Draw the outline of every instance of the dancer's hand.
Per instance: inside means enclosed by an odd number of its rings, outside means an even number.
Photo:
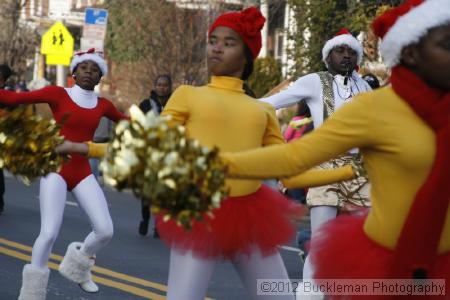
[[[368,175],[367,172],[362,164],[358,162],[353,161],[349,164],[351,164],[355,178],[362,177],[368,179]]]
[[[55,148],[55,152],[58,154],[78,154],[87,155],[89,148],[87,144],[83,143],[79,143],[66,140],[61,144],[59,145]]]
[[[277,182],[277,187],[279,191],[280,192],[285,195],[287,194],[287,190],[289,190],[283,185],[284,184],[280,181]]]

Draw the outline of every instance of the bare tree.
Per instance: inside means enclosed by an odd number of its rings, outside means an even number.
[[[108,0],[105,4],[109,11],[108,33],[106,43],[107,56],[112,62],[111,75],[105,83],[109,84],[111,94],[115,94],[121,100],[127,97],[125,105],[136,101],[149,94],[153,79],[159,74],[167,74],[171,75],[175,84],[203,84],[206,80],[207,74],[205,60],[205,52],[206,34],[211,12],[207,9],[187,5],[186,0],[184,8],[178,7],[175,3],[162,0]],[[197,1],[192,0],[192,5]]]
[[[34,53],[39,40],[37,33],[23,22],[20,18],[21,9],[26,6],[28,0],[2,0],[0,3],[0,28],[2,29],[0,32],[0,63],[7,63],[19,76],[24,73],[27,67],[27,59],[33,58]]]

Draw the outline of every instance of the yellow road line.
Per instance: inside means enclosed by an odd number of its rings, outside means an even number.
[[[149,299],[160,300],[166,299],[164,296],[139,288],[105,278],[93,275],[92,277],[94,281],[104,285],[130,293],[139,296]],[[29,262],[31,261],[31,256],[22,253],[17,251],[13,250],[0,246],[0,252],[9,256],[13,257]],[[51,269],[58,270],[59,265],[49,261],[48,266]]]
[[[111,280],[106,278],[100,277],[93,275],[92,277],[94,281],[107,286],[114,288],[143,297],[149,299],[157,300],[161,300],[166,299],[166,297],[146,290],[132,286],[119,282]]]
[[[93,272],[109,276],[143,286],[152,288],[163,292],[167,292],[167,286],[165,285],[153,282],[136,277],[113,271],[102,267],[94,266],[92,270]],[[116,288],[144,297],[148,297],[153,296],[149,299],[164,299],[166,298],[157,294],[138,288],[104,278],[93,275],[94,281],[111,287]],[[0,252],[29,262],[31,261],[31,256],[12,250],[0,246]],[[32,247],[15,242],[0,238],[0,243],[10,247],[26,251],[31,253]],[[50,258],[57,261],[62,261],[63,256],[52,254],[51,253]],[[49,268],[57,270],[59,265],[52,262],[48,263]],[[142,292],[150,294],[143,296],[137,293],[142,293]],[[205,298],[205,300],[212,300],[212,298]],[[163,297],[161,298],[154,298],[156,297]],[[14,255],[8,254],[13,253]]]
[[[25,245],[12,241],[7,240],[2,238],[0,238],[0,244],[3,244],[8,246],[14,248],[30,252],[32,251],[32,247]],[[52,254],[51,253],[50,258],[60,261],[64,258],[63,257],[58,255]]]
[[[167,286],[157,283],[149,281],[136,277],[117,272],[105,268],[94,266],[91,271],[101,274],[110,276],[115,278],[134,283],[147,287],[153,288],[167,293]],[[15,242],[7,240],[0,238],[0,243],[8,246],[14,248],[26,251],[31,253],[32,249],[31,247]],[[58,261],[62,261],[63,257],[55,254],[50,254],[50,258]]]

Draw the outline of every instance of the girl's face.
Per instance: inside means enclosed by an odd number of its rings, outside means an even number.
[[[75,81],[77,85],[86,90],[94,90],[95,86],[99,83],[102,75],[101,71],[98,65],[93,61],[88,60],[82,62],[78,64],[74,73],[75,77]]]
[[[244,47],[244,43],[240,36],[233,30],[227,27],[218,26],[209,36],[207,47],[207,59],[208,67],[212,74],[216,76],[228,76],[241,78],[246,62]]]
[[[170,84],[167,78],[165,77],[159,77],[156,82],[155,89],[156,94],[161,97],[164,97],[169,95],[171,91],[170,90]]]
[[[423,37],[419,44],[403,49],[402,56],[402,62],[411,69],[428,84],[445,91],[450,91],[450,24],[441,26],[430,29],[427,35]]]

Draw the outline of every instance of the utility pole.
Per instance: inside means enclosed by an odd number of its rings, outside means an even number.
[[[67,86],[66,85],[67,73],[67,68],[63,65],[56,65],[56,85],[63,87]]]
[[[67,74],[67,69],[64,65],[60,64],[57,64],[56,67],[56,85],[58,86],[65,87],[67,83],[66,84]],[[59,21],[65,25],[64,18],[63,20],[62,16],[57,20]]]
[[[259,56],[262,57],[266,57],[267,55],[267,44],[269,20],[269,9],[268,0],[261,0],[260,3],[260,9],[262,14],[266,19],[266,21],[263,28],[261,33],[262,35],[262,47]]]

